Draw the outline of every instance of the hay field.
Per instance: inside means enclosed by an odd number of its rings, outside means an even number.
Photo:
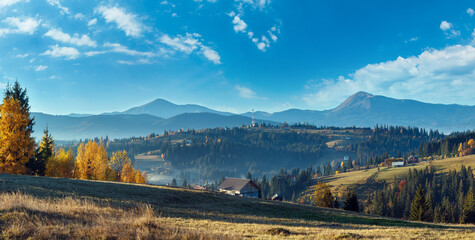
[[[166,187],[40,177],[10,175],[2,174],[0,184],[0,239],[62,239],[66,238],[81,239],[87,238],[118,239],[345,239],[475,239],[475,226],[420,223],[320,208],[229,196],[215,192],[201,191]]]

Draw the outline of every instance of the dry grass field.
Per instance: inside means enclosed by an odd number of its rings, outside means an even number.
[[[0,178],[0,239],[138,239],[475,239],[475,225],[455,225],[412,222],[329,209],[325,209],[294,204],[228,196],[220,193],[166,187],[40,177],[9,175],[3,174]]]

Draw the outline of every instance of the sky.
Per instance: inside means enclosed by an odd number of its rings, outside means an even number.
[[[274,112],[293,108],[322,110],[334,108],[351,95],[359,91],[401,99],[411,99],[432,103],[475,105],[475,2],[466,0],[448,1],[364,0],[360,1],[246,0],[189,0],[137,1],[113,0],[103,1],[81,0],[0,0],[0,89],[17,80],[27,89],[32,111],[53,114],[86,113],[95,114],[104,112],[121,111],[161,98],[177,104],[198,104],[218,110],[240,113],[252,110]]]

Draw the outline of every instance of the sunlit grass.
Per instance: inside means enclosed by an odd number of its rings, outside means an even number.
[[[5,182],[5,187],[0,183],[0,227],[2,231],[0,238],[31,238],[36,239],[71,238],[166,239],[231,239],[236,238],[271,239],[346,239],[353,237],[376,239],[404,239],[417,238],[438,239],[442,237],[446,239],[475,239],[474,226],[435,224],[412,222],[353,213],[340,210],[325,209],[293,204],[228,196],[221,193],[155,186],[38,177],[7,175],[0,175]]]

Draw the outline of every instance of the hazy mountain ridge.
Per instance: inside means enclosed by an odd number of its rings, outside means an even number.
[[[66,140],[107,135],[111,138],[118,138],[136,136],[143,136],[153,132],[160,133],[166,130],[211,128],[216,127],[232,127],[251,124],[252,113],[235,114],[218,111],[195,104],[177,105],[162,99],[157,99],[149,103],[121,112],[104,113],[99,115],[79,114],[61,115],[55,116],[42,113],[33,113],[36,122],[34,135],[39,138],[47,125],[56,139]],[[316,125],[372,127],[376,125],[394,125],[415,126],[430,129],[438,129],[444,132],[471,130],[475,128],[475,106],[432,104],[411,100],[390,98],[371,94],[364,92],[358,92],[350,97],[334,109],[322,111],[293,109],[272,113],[257,111],[254,114],[256,121],[276,124],[285,122],[292,123],[308,123]]]

